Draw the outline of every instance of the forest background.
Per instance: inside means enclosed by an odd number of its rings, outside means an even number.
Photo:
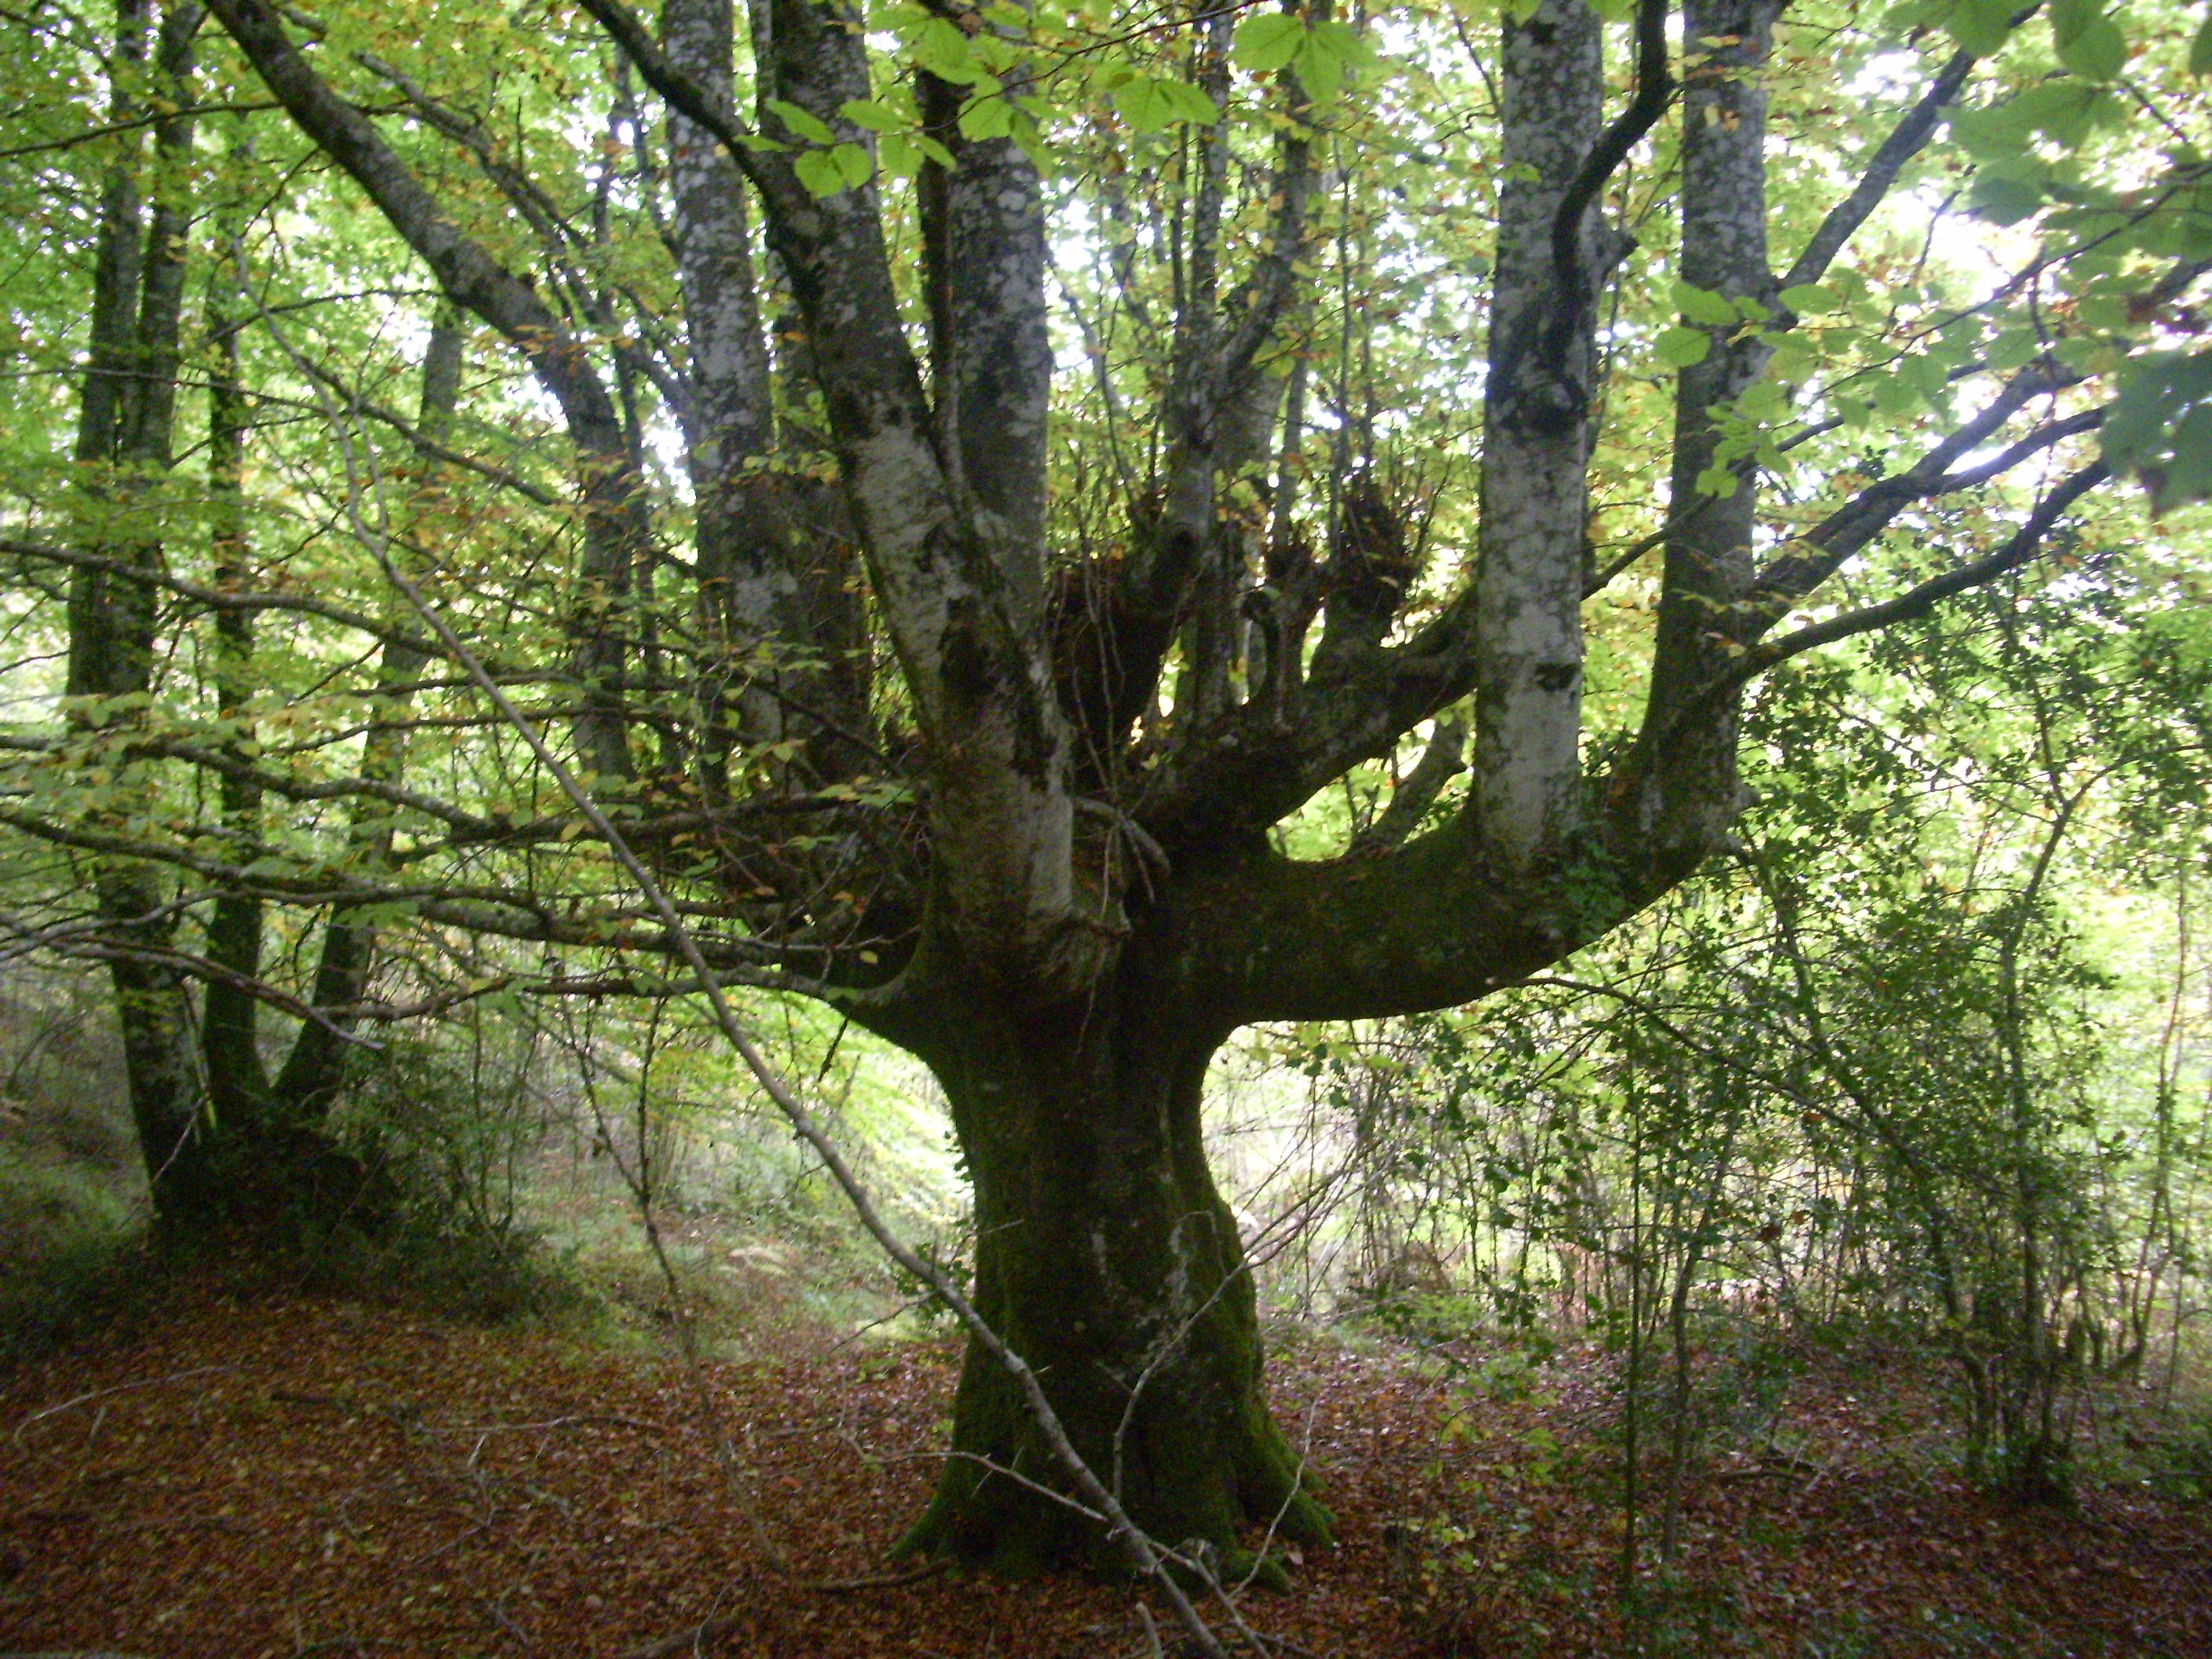
[[[485,1307],[543,1310],[569,1272],[672,1319],[707,1356],[744,1331],[685,1319],[748,1261],[802,1273],[833,1320],[921,1328],[963,1295],[1024,1328],[1023,1261],[979,1271],[974,1172],[996,1142],[944,1103],[990,1067],[889,994],[951,952],[1096,1000],[1186,878],[1239,791],[1267,796],[1248,858],[1365,878],[1469,823],[1540,903],[1493,929],[1494,989],[1347,1024],[1328,946],[1284,1008],[1196,1054],[1208,1158],[1242,1249],[1218,1273],[1274,1319],[1378,1321],[1416,1342],[1488,1331],[1522,1364],[1589,1336],[1612,1358],[1623,1509],[1671,1559],[1689,1471],[1762,1433],[1808,1344],[1905,1341],[1949,1392],[1960,1467],[1993,1491],[2063,1500],[2111,1400],[2170,1410],[2130,1476],[2201,1500],[2212,1476],[2202,1395],[2212,994],[2202,945],[2212,648],[2201,538],[2212,478],[2212,355],[2201,352],[2207,28],[2183,7],[1599,8],[884,9],[844,63],[790,15],[674,5],[642,35],[622,9],[381,8],[349,18],[127,3],[8,16],[6,506],[0,922],[7,930],[6,1191],[27,1322],[153,1217],[359,1276],[428,1275]],[[1095,753],[1016,811],[970,807],[1022,771],[1019,719],[963,720],[969,663],[905,616],[897,530],[866,495],[864,374],[794,223],[877,226],[893,329],[928,368],[930,442],[957,520],[1073,675],[1100,634],[1158,618],[1149,678],[1061,685],[1056,706]],[[1532,793],[1508,647],[1464,619],[1511,609],[1505,485],[1565,454],[1579,490],[1542,552],[1574,638],[1577,709]],[[725,1041],[732,1015],[828,1129],[916,1261],[877,1267],[822,1167]],[[1565,26],[1612,48],[1561,167],[1511,87]],[[1332,743],[1227,771],[1242,719],[1394,664],[1387,707],[1299,705]],[[1499,364],[1521,282],[1583,401],[1555,431]],[[1749,633],[1680,621],[1771,597],[1700,588],[1720,549],[1823,568]],[[921,1547],[994,1560],[1036,1528],[947,1477]],[[1045,931],[994,911],[1059,845],[1087,921]],[[952,275],[1021,231],[1038,303],[998,313]],[[1763,203],[1755,278],[1709,204],[1749,155]],[[1601,881],[1574,838],[1644,789],[1664,834],[1611,830]],[[1159,1492],[1162,1541],[1216,1530],[1217,1497]],[[1027,198],[1011,230],[961,219],[963,177]],[[719,1261],[656,1230],[708,1212],[738,1241]],[[963,1027],[1062,1019],[994,990]],[[1012,1446],[1032,1431],[963,1402],[958,1433]],[[1469,902],[1414,873],[1389,915]],[[988,788],[948,760],[1014,733]],[[1136,1247],[1115,1282],[1141,1307],[1159,1274]],[[609,1231],[608,1196],[645,1219],[642,1260]]]

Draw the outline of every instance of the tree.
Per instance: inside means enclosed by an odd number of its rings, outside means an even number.
[[[241,64],[235,103],[273,98],[308,149],[264,123],[258,142],[304,176],[298,210],[360,240],[364,201],[408,249],[359,257],[422,272],[537,388],[480,390],[477,437],[403,416],[314,353],[230,232],[234,307],[210,307],[210,342],[254,328],[263,385],[319,409],[334,435],[266,491],[272,525],[325,490],[320,533],[414,570],[509,684],[549,686],[577,764],[683,904],[718,975],[816,998],[925,1060],[945,1088],[975,1194],[977,1307],[1038,1371],[1077,1444],[1154,1536],[1226,1544],[1246,1519],[1315,1539],[1329,1527],[1266,1407],[1252,1287],[1199,1139],[1207,1061],[1243,1024],[1389,1016],[1465,1004],[1547,967],[1668,891],[1725,843],[1738,810],[1737,696],[1754,674],[2021,566],[2108,474],[2080,445],[2104,417],[2098,376],[2186,307],[2197,163],[2177,156],[2148,190],[2111,182],[2130,149],[2104,17],[2075,1],[2031,41],[1978,3],[1951,8],[1940,63],[1844,5],[1783,23],[1773,0],[1700,0],[1604,14],[1575,0],[1511,8],[1491,50],[1454,14],[1336,19],[1324,1],[1269,11],[758,3],[741,41],[727,0],[665,0],[655,29],[612,0],[518,24],[459,1],[320,24],[256,0],[209,0]],[[76,719],[113,718],[107,747],[25,738],[40,757],[219,778],[228,824],[92,814],[57,785],[6,821],[127,873],[98,938],[121,966],[205,983],[275,994],[243,906],[325,917],[326,967],[292,994],[309,1034],[405,1012],[368,996],[368,918],[544,947],[557,961],[483,977],[547,994],[681,994],[675,943],[577,848],[581,823],[488,734],[428,787],[402,775],[396,744],[467,702],[363,560],[312,605],[229,535],[230,577],[27,532],[12,551],[224,617],[287,609],[381,654],[366,741],[270,751],[236,695],[253,647],[234,626],[211,717],[155,720],[130,686],[70,686]],[[953,1461],[908,1547],[1012,1570],[1081,1554],[1097,1536],[1038,1488],[1050,1467],[1009,1377],[972,1353],[957,1400]],[[1972,186],[1986,215],[2043,222],[1996,290],[1965,305],[1899,228],[1962,157],[1929,145],[1990,54],[1980,142],[2016,153]],[[2161,358],[2121,461],[2188,472],[2196,359]],[[535,515],[529,535],[482,516],[464,538],[405,522],[424,456]],[[1899,532],[1917,544],[1892,597],[1782,624]],[[1924,78],[1886,131],[1836,130],[1846,73]],[[1330,846],[1299,815],[1339,786],[1388,801]],[[201,904],[232,907],[198,955],[132,933]],[[1589,608],[1659,555],[1650,633]],[[565,511],[527,434],[534,396],[567,441]],[[288,841],[271,802],[350,804]],[[1777,179],[1775,121],[1826,164]],[[1406,90],[1374,72],[1377,42],[1404,38]],[[533,538],[573,560],[550,585],[520,550]],[[1825,70],[1802,44],[1826,30],[1850,44]],[[398,434],[416,459],[386,465],[369,431]],[[2063,123],[2075,160],[2034,159]]]

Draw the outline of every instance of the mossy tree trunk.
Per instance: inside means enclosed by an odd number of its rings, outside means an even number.
[[[1267,1409],[1254,1285],[1232,1214],[1214,1186],[1203,1154],[1200,1107],[1204,1073],[1224,1032],[1194,1027],[1141,997],[1121,1007],[1109,988],[1089,1005],[1024,1015],[977,1006],[927,1054],[946,1091],[974,1186],[976,1237],[975,1300],[979,1311],[1038,1372],[1077,1449],[1153,1538],[1171,1545],[1197,1539],[1227,1551],[1247,1522],[1307,1543],[1328,1538],[1329,1515],[1302,1486],[1301,1462]],[[901,1547],[1015,1574],[1076,1562],[1118,1563],[1101,1529],[1029,1483],[1064,1491],[1067,1486],[1003,1368],[971,1348],[957,1393],[951,1455],[932,1504]]]

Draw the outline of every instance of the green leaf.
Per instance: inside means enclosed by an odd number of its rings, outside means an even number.
[[[2127,380],[2100,428],[2100,443],[2106,460],[2115,467],[2142,464],[2162,452],[2167,430],[2189,406],[2212,398],[2212,354],[2153,353],[2136,360]]]
[[[1731,467],[1723,463],[1716,463],[1698,474],[1693,487],[1702,495],[1723,499],[1733,497],[1739,487],[1739,481]]]
[[[874,173],[874,163],[867,150],[859,143],[841,143],[830,151],[830,158],[848,186],[857,188],[866,183]]]
[[[794,171],[803,186],[814,197],[825,198],[837,194],[848,186],[842,171],[831,159],[830,151],[817,149],[800,153],[793,163]]]
[[[1305,31],[1298,17],[1281,13],[1266,13],[1246,16],[1236,27],[1231,40],[1231,60],[1238,67],[1256,74],[1286,68],[1304,43]]]
[[[970,140],[982,141],[1006,137],[1011,130],[1012,107],[1002,95],[982,98],[972,98],[964,104],[958,115],[958,127],[963,136]]]
[[[1844,301],[1834,290],[1820,283],[1803,283],[1784,289],[1777,297],[1792,312],[1800,315],[1820,315],[1833,313],[1842,308]]]
[[[1376,61],[1374,49],[1364,35],[1352,25],[1337,20],[1324,20],[1313,24],[1310,32],[1309,52],[1328,54],[1350,68],[1368,68]]]
[[[2100,92],[2077,81],[2057,79],[2027,89],[2004,107],[2021,138],[2038,131],[2071,149],[2089,133]]]
[[[1183,122],[1212,125],[1221,113],[1211,97],[1200,88],[1183,81],[1158,77],[1133,77],[1121,82],[1112,94],[1115,104],[1133,131],[1143,133],[1155,132]]]
[[[1831,269],[1825,280],[1848,304],[1869,300],[1872,292],[1872,286],[1866,276],[1855,266],[1839,265]]]
[[[953,171],[957,167],[956,159],[947,147],[933,137],[918,133],[913,136],[913,143],[924,157],[946,171]]]
[[[2107,82],[2117,79],[2124,68],[2128,52],[2125,39],[2112,19],[2098,9],[2092,0],[2053,0],[2051,18],[2055,51],[2061,64],[2071,72],[2093,81]]]
[[[1821,354],[1812,340],[1802,332],[1792,331],[1773,337],[1768,372],[1782,383],[1795,386],[1813,376],[1818,371]]]
[[[1737,399],[1736,413],[1745,419],[1762,423],[1772,423],[1784,418],[1789,412],[1789,398],[1784,389],[1773,380],[1763,380],[1748,387]]]
[[[1904,382],[1912,386],[1925,398],[1932,400],[1947,388],[1950,380],[1950,368],[1941,357],[1932,354],[1922,354],[1906,357],[1895,366],[1894,372]]]
[[[1942,24],[1962,49],[1979,58],[1992,55],[2004,45],[2011,31],[2014,8],[2011,0],[1956,0]]]
[[[1736,305],[1723,295],[1678,281],[1673,287],[1673,298],[1682,316],[1689,321],[1708,326],[1733,326],[1739,319],[1740,314]]]
[[[882,134],[889,134],[903,131],[911,123],[880,102],[856,100],[848,101],[840,110],[843,118],[861,129]]]
[[[1990,368],[1998,373],[2008,373],[2025,365],[2041,351],[2043,342],[2033,329],[2023,327],[2002,331],[1990,344],[1984,359]]]
[[[987,70],[977,62],[967,37],[954,25],[942,18],[930,17],[914,35],[910,46],[915,64],[940,79],[957,85],[971,85],[988,78]]]
[[[1917,413],[1923,401],[1922,394],[1911,381],[1897,374],[1880,374],[1870,376],[1869,398],[1875,410],[1885,416],[1895,419]]]
[[[905,133],[890,133],[884,136],[878,144],[878,165],[887,178],[912,179],[919,170],[920,155],[913,139]]]
[[[1662,331],[1655,339],[1655,350],[1662,362],[1675,368],[1684,368],[1703,362],[1710,353],[1712,343],[1711,335],[1701,328],[1673,326]]]
[[[1986,109],[1951,108],[1945,118],[1952,140],[1977,158],[2001,158],[2016,154],[2033,131],[2020,99],[2014,99]]]
[[[1018,149],[1042,171],[1050,172],[1053,159],[1036,117],[1027,110],[1018,106],[1011,118],[1010,137]]]
[[[2010,225],[2026,219],[2039,210],[2044,199],[2040,182],[1985,170],[1977,175],[1969,195],[1969,209],[1975,216],[2000,225]]]
[[[1147,77],[1129,83],[1114,93],[1114,103],[1133,131],[1142,134],[1162,131],[1174,124],[1175,117],[1158,81]]]
[[[1218,121],[1220,112],[1212,98],[1201,88],[1186,82],[1170,80],[1159,82],[1160,91],[1176,120],[1187,123],[1210,125]]]
[[[2212,494],[2212,404],[2199,403],[2185,415],[2173,429],[2171,443],[2173,459],[2166,471],[2164,487],[2159,493],[2161,505],[2201,500]]]
[[[830,145],[838,142],[834,131],[816,115],[796,105],[784,100],[768,100],[767,106],[796,137],[817,145]]]
[[[2191,73],[2201,76],[2212,74],[2212,15],[2209,15],[2205,21],[2201,25],[2192,41],[2188,61],[2188,67]]]
[[[1316,50],[1310,41],[1299,52],[1292,68],[1308,96],[1319,104],[1329,102],[1337,95],[1346,80],[1346,66],[1343,59],[1324,50]]]

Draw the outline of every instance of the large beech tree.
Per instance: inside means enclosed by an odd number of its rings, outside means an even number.
[[[1208,1060],[1242,1024],[1389,1017],[1478,1000],[1600,936],[1723,849],[1738,812],[1736,702],[1752,675],[2031,560],[2101,479],[2099,376],[2184,309],[2205,254],[2172,228],[2196,174],[2145,161],[2124,186],[2047,161],[2053,143],[2126,153],[2110,21],[2077,3],[2045,35],[1979,4],[1881,24],[1845,4],[1787,21],[1776,0],[1332,15],[1327,0],[1249,8],[922,4],[666,0],[656,18],[606,0],[507,18],[465,2],[316,19],[258,0],[215,0],[191,68],[188,3],[153,17],[131,0],[109,58],[111,211],[85,234],[102,270],[71,532],[59,511],[9,541],[25,568],[73,572],[71,727],[10,739],[32,778],[7,821],[95,861],[104,924],[44,936],[114,962],[163,1205],[189,1209],[173,1145],[311,1128],[346,1036],[405,1011],[396,968],[372,995],[371,948],[399,934],[513,940],[506,980],[543,994],[682,994],[674,943],[605,872],[575,816],[526,769],[415,763],[403,738],[465,726],[470,693],[356,550],[351,592],[277,579],[276,535],[216,514],[206,553],[116,531],[122,491],[181,494],[169,452],[128,453],[100,398],[179,370],[134,334],[157,301],[144,250],[206,268],[207,501],[234,501],[285,435],[240,412],[280,393],[344,438],[261,474],[265,525],[318,465],[335,501],[320,534],[404,565],[565,742],[729,981],[813,996],[924,1060],[944,1087],[975,1189],[976,1306],[1037,1371],[1078,1446],[1155,1537],[1228,1543],[1248,1520],[1316,1540],[1330,1524],[1267,1408],[1252,1285],[1200,1146]],[[311,319],[254,276],[280,222],[240,184],[282,163],[292,219],[382,244],[441,308],[415,416],[329,364]],[[1036,1488],[1058,1478],[1007,1376],[979,1357],[962,1376],[948,1468],[908,1547],[1010,1570],[1083,1555],[1096,1535]],[[270,613],[352,643],[352,739],[282,740],[252,689]],[[232,108],[231,182],[161,172],[135,114],[156,22],[205,99]],[[199,980],[209,1086],[255,1072],[255,1001],[300,1016],[312,1087],[247,1078],[254,1113],[192,1114],[179,998]],[[1954,304],[1938,236],[1971,160],[1965,103],[2001,161],[1971,185],[2011,265]],[[501,575],[450,503],[471,488],[513,501],[567,564]],[[207,707],[149,712],[160,625],[217,641]],[[82,793],[93,763],[219,783],[200,818]],[[2166,360],[2130,442],[2156,460],[2195,384]],[[143,211],[140,173],[202,195],[164,232]],[[1342,788],[1358,807],[1349,837],[1315,830],[1311,802]],[[261,906],[320,951],[264,960]],[[395,280],[361,305],[431,318]],[[1854,561],[1869,574],[1846,605],[1817,596]],[[566,462],[517,433],[550,413]]]

